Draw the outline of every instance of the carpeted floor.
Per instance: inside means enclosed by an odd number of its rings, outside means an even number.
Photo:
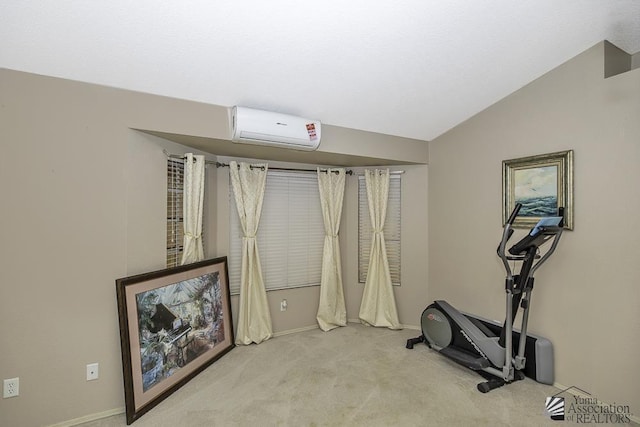
[[[480,376],[455,364],[420,343],[412,350],[405,349],[406,340],[420,334],[414,330],[394,331],[351,323],[347,326],[326,333],[315,330],[277,337],[261,344],[235,348],[132,424],[139,427],[190,426],[488,426],[518,426],[563,425],[567,423],[550,420],[545,414],[545,399],[560,390],[526,379],[485,394],[476,391],[476,384],[484,380]],[[122,414],[83,424],[84,427],[109,427],[127,425]]]

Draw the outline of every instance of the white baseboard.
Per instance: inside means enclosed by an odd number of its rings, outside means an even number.
[[[287,335],[316,329],[320,329],[318,325],[312,325],[310,326],[309,326],[293,329],[277,332],[273,334],[273,337],[275,337]]]
[[[98,413],[91,414],[81,417],[51,425],[48,427],[70,427],[79,425],[88,422],[110,417],[116,415],[122,414],[125,412],[125,408],[124,407],[120,408],[116,408],[102,412]]]
[[[406,329],[411,330],[421,331],[421,327],[419,326],[404,324],[401,325],[402,329]],[[347,319],[348,323],[360,323],[361,325],[362,321],[359,319]]]
[[[404,329],[414,330],[419,331],[421,332],[421,328],[420,326],[412,325],[408,325],[404,324],[402,325]]]

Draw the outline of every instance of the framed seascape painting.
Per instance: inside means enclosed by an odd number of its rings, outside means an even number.
[[[529,228],[533,226],[543,217],[557,215],[559,206],[564,208],[564,227],[569,230],[573,230],[573,150],[559,152],[515,159],[503,161],[503,222],[504,224],[517,202],[523,205],[513,227],[524,228]]]
[[[234,347],[228,278],[227,257],[223,257],[124,278],[116,280],[117,299],[119,316],[127,425],[133,422]]]

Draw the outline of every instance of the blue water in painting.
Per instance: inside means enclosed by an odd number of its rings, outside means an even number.
[[[556,196],[547,196],[545,197],[541,197],[525,199],[520,199],[516,200],[517,203],[521,203],[523,205],[519,213],[519,216],[532,217],[537,217],[552,216],[556,215],[558,209]]]

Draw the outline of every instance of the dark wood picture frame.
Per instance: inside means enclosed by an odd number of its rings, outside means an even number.
[[[211,364],[235,347],[231,311],[227,258],[222,257],[115,280],[119,316],[127,425],[130,424],[170,395]]]

